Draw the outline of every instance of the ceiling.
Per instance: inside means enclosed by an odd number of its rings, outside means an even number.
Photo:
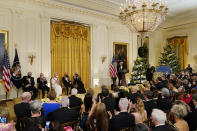
[[[160,27],[163,28],[169,28],[175,26],[179,26],[184,24],[197,23],[197,0],[167,0],[167,4],[169,8],[169,11],[166,20]],[[119,8],[121,3],[122,3],[126,0],[51,0],[62,4],[67,4],[75,6],[80,8],[84,8],[89,10],[99,12],[108,15],[110,15],[118,17],[120,12]]]

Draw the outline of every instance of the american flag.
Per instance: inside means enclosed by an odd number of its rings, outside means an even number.
[[[112,78],[117,78],[118,77],[117,74],[117,69],[116,62],[114,56],[112,58],[112,62],[110,66],[110,74]]]
[[[3,79],[5,86],[6,92],[8,93],[10,89],[11,85],[10,80],[11,76],[10,71],[10,65],[8,55],[6,50],[5,49],[4,58],[3,73]]]

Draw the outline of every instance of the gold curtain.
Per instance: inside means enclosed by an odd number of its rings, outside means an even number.
[[[85,88],[89,88],[90,84],[90,31],[89,27],[81,25],[75,24],[71,24],[63,22],[58,22],[52,21],[51,24],[51,65],[52,65],[51,69],[52,69],[51,73],[52,77],[53,75],[56,71],[59,75],[60,81],[63,76],[65,72],[72,78],[75,72],[78,72],[81,77],[82,81],[84,84]]]
[[[177,47],[178,49],[179,55],[178,53],[179,57],[181,66],[181,69],[185,69],[187,66],[188,49],[188,43],[187,36],[183,36],[185,37],[175,37],[168,39],[170,40],[170,44],[174,47]]]

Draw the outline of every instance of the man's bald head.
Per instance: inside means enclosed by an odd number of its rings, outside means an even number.
[[[31,93],[29,92],[24,92],[21,97],[22,97],[22,101],[25,102],[30,102],[31,98]]]

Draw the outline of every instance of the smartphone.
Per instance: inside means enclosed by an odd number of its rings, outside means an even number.
[[[5,117],[0,117],[0,123],[7,123],[7,118]]]
[[[50,121],[46,121],[46,129],[49,130]]]

